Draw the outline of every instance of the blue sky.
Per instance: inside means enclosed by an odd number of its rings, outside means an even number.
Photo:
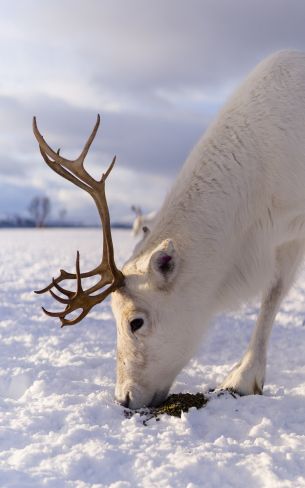
[[[305,49],[305,3],[298,0],[153,0],[13,0],[9,2],[0,0],[0,214],[25,213],[32,196],[47,194],[52,200],[54,218],[61,208],[66,208],[68,218],[91,223],[97,221],[97,214],[88,196],[51,172],[41,159],[31,128],[31,117],[36,114],[40,129],[52,146],[61,148],[62,154],[72,158],[77,156],[95,121],[98,111],[102,117],[102,126],[87,159],[87,168],[98,176],[117,153],[117,164],[108,182],[107,193],[113,220],[131,219],[130,205],[138,204],[148,211],[158,208],[189,151],[207,126],[219,108],[249,70],[266,55],[283,48]]]

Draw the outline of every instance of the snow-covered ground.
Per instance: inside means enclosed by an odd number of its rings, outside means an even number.
[[[40,304],[51,307],[51,299],[33,294],[32,290],[45,285],[60,268],[73,269],[76,249],[81,249],[82,269],[88,269],[96,264],[100,253],[100,234],[98,230],[0,230],[1,281],[0,310],[0,488],[65,488],[110,487],[114,488],[157,487],[191,488],[264,487],[305,487],[305,275],[304,271],[283,305],[272,334],[264,395],[234,399],[230,396],[213,398],[204,409],[191,411],[180,419],[164,415],[158,423],[153,418],[145,428],[140,415],[125,418],[121,407],[114,402],[116,332],[109,301],[99,306],[81,323],[73,327],[60,329],[56,320],[47,318],[41,311]],[[245,349],[253,326],[256,310],[253,305],[241,312],[219,317],[213,330],[197,356],[179,376],[173,387],[172,392],[191,392],[204,391],[220,382]],[[127,258],[133,245],[132,237],[125,231],[116,231],[114,235],[119,264]]]

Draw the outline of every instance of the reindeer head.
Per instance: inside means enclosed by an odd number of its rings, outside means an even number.
[[[135,260],[131,259],[123,268],[125,276],[125,286],[112,295],[112,306],[117,325],[117,373],[116,398],[123,404],[132,408],[137,408],[141,406],[156,405],[164,400],[177,373],[176,366],[172,361],[170,352],[172,345],[172,340],[170,331],[166,324],[166,319],[164,312],[170,304],[170,299],[172,284],[177,271],[177,258],[173,243],[169,240],[165,240],[161,246]]]
[[[117,372],[116,397],[120,403],[131,408],[137,408],[145,406],[156,406],[164,401],[176,376],[192,357],[203,335],[202,321],[208,307],[202,302],[202,287],[194,287],[189,260],[185,260],[180,253],[180,242],[175,243],[168,237],[156,246],[153,233],[135,249],[135,253],[122,269],[125,279],[125,286],[112,293],[112,308],[116,319],[117,329]],[[202,304],[198,313],[198,303]]]
[[[146,243],[145,249],[129,260],[121,272],[115,265],[109,214],[105,193],[105,181],[113,167],[115,158],[99,182],[93,179],[84,168],[84,160],[96,134],[100,120],[99,115],[96,124],[79,158],[73,161],[64,158],[47,144],[38,130],[35,117],[33,121],[33,130],[45,162],[57,173],[89,193],[94,200],[99,212],[103,228],[103,255],[100,265],[88,272],[80,272],[79,253],[77,253],[75,274],[62,270],[59,276],[38,293],[50,292],[55,299],[66,306],[61,312],[50,312],[43,309],[48,316],[60,318],[62,326],[74,325],[85,317],[92,307],[101,302],[112,292],[112,305],[117,325],[117,373],[116,398],[122,404],[131,408],[160,404],[166,397],[173,380],[192,355],[196,339],[188,330],[190,300],[183,304],[177,296],[183,297],[183,285],[178,279],[181,260],[173,242],[168,238],[158,245]],[[82,279],[99,275],[98,283],[84,290]],[[76,290],[72,291],[58,283],[71,279],[76,281]],[[181,287],[182,294],[176,294],[177,288]],[[78,315],[71,318],[70,313]],[[172,323],[176,322],[173,330]]]

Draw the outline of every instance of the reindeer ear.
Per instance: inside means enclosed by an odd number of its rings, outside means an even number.
[[[161,288],[165,287],[172,282],[177,273],[178,263],[178,257],[172,240],[168,239],[162,242],[152,254],[149,263],[149,270],[157,286]]]

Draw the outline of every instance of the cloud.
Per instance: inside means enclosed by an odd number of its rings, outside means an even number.
[[[241,0],[215,2],[211,0],[156,0],[152,3],[148,0],[91,0],[89,4],[80,0],[35,2],[27,0],[16,0],[4,5],[2,20],[2,53],[7,63],[12,48],[18,59],[13,71],[22,69],[24,74],[22,82],[50,95],[80,98],[84,104],[86,93],[92,102],[95,95],[106,103],[112,101],[115,106],[124,99],[127,106],[131,104],[130,96],[136,103],[137,96],[154,99],[156,90],[163,88],[195,87],[202,90],[214,88],[222,90],[223,85],[230,79],[236,82],[261,58],[274,50],[287,47],[303,48],[305,43],[304,22],[305,4],[297,0],[275,0],[248,2]],[[14,88],[21,80],[20,75],[15,78]],[[68,93],[69,86],[72,93]]]
[[[305,5],[297,0],[286,1],[282,0],[259,0],[255,2],[199,0],[156,0],[152,2],[145,0],[90,1],[90,5],[80,0],[41,2],[23,0],[18,2],[12,2],[11,8],[7,7],[12,24],[22,27],[14,32],[17,39],[29,44],[30,50],[35,47],[45,74],[54,78],[54,66],[60,65],[59,84],[67,76],[79,74],[79,78],[89,80],[91,75],[109,90],[128,92],[153,90],[160,85],[165,86],[198,85],[202,87],[223,84],[224,79],[231,77],[236,80],[246,72],[260,58],[275,49],[286,47],[303,48],[305,38],[303,24]],[[27,55],[27,61],[34,57]]]
[[[102,126],[88,157],[88,168],[97,176],[109,163],[115,153],[119,157],[109,183],[109,202],[116,218],[128,216],[130,204],[137,203],[151,211],[161,201],[188,153],[219,108],[249,70],[263,57],[276,50],[286,48],[305,49],[305,4],[297,0],[258,0],[254,2],[214,0],[130,0],[58,0],[39,2],[32,0],[0,1],[1,12],[0,25],[0,193],[0,212],[25,207],[28,199],[35,191],[50,194],[56,206],[66,205],[71,216],[92,220],[96,219],[90,202],[46,167],[41,159],[31,128],[32,115],[37,115],[39,126],[51,145],[62,148],[63,153],[72,159],[77,156],[94,123],[97,111],[102,114]],[[14,190],[18,193],[15,206],[12,196]]]

